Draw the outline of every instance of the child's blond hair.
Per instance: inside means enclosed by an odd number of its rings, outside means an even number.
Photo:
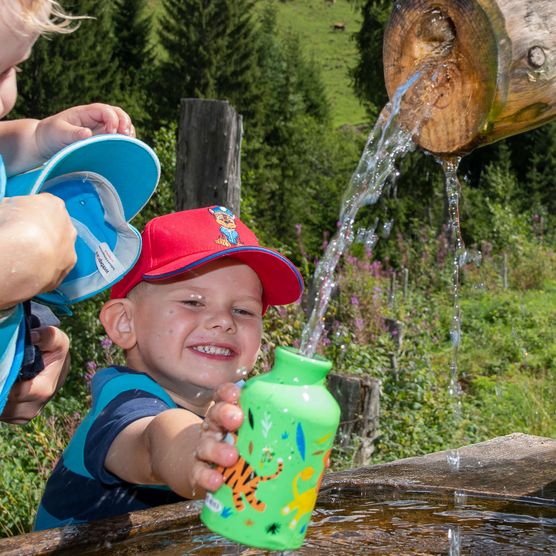
[[[16,18],[14,19],[21,23],[21,32],[28,33],[39,32],[40,34],[55,33],[70,33],[77,27],[71,23],[83,17],[72,16],[65,13],[59,3],[55,0],[5,0],[2,10],[9,13]]]

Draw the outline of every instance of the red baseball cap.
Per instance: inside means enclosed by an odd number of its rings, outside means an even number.
[[[303,289],[303,280],[301,274],[292,262],[276,251],[260,246],[254,233],[246,226],[226,207],[214,206],[168,214],[155,218],[148,222],[142,233],[142,247],[140,255],[132,270],[111,288],[111,298],[124,298],[132,288],[142,281],[154,282],[173,278],[202,265],[223,257],[231,257],[251,267],[257,274],[263,286],[263,314],[269,305],[282,305],[294,302],[301,296]]]

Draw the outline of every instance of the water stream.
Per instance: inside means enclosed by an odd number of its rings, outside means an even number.
[[[342,255],[351,244],[354,238],[353,226],[357,213],[362,206],[373,204],[377,202],[389,177],[396,172],[395,164],[398,158],[414,150],[415,146],[412,138],[420,122],[416,122],[415,129],[410,132],[403,130],[399,125],[397,118],[403,96],[414,84],[421,75],[417,72],[398,90],[391,103],[387,104],[381,113],[375,126],[370,134],[362,155],[343,198],[338,229],[317,266],[313,280],[314,300],[312,311],[302,334],[300,349],[301,353],[309,357],[314,356],[324,329],[324,317],[335,282],[335,269]]]
[[[415,122],[415,128],[409,132],[401,128],[398,122],[398,115],[403,97],[421,77],[417,71],[396,93],[392,102],[386,105],[370,135],[359,162],[342,201],[338,230],[328,245],[316,269],[313,281],[314,296],[311,314],[302,333],[300,353],[313,358],[324,330],[324,318],[335,282],[335,271],[341,257],[354,240],[354,221],[360,207],[377,203],[388,180],[395,179],[397,172],[395,165],[399,158],[414,150],[413,136],[428,116],[427,106],[423,106],[420,120]],[[461,320],[459,296],[460,280],[460,270],[467,261],[468,255],[462,239],[459,218],[460,185],[457,176],[460,158],[448,158],[439,161],[444,171],[448,214],[448,233],[452,254],[452,284],[453,314],[450,327],[450,336],[452,348],[449,373],[449,393],[453,403],[454,423],[455,431],[459,431],[462,419],[461,410],[461,390],[458,378],[458,352],[461,342]],[[357,240],[374,245],[378,239],[375,225],[372,231],[362,230],[357,231]],[[449,452],[447,459],[451,469],[455,471],[459,470],[459,454],[456,448]],[[454,444],[462,440],[455,436]]]
[[[450,366],[449,394],[452,400],[454,416],[454,426],[456,433],[460,428],[462,416],[461,407],[461,389],[458,378],[458,352],[461,342],[461,317],[459,296],[460,282],[460,269],[465,263],[465,250],[462,238],[459,217],[459,208],[460,186],[457,176],[457,170],[460,159],[449,159],[442,161],[445,178],[446,194],[448,210],[448,232],[453,254],[452,263],[452,283],[453,311],[450,328],[450,336],[452,349],[451,353]],[[460,462],[459,453],[457,449],[451,449],[446,457],[452,471],[458,471]]]

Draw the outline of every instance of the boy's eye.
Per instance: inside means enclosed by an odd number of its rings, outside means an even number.
[[[253,316],[256,314],[251,310],[243,308],[235,308],[233,309],[236,314],[243,316]]]
[[[199,300],[193,299],[189,299],[187,300],[183,300],[182,303],[183,304],[190,307],[200,307],[203,305],[202,304]]]

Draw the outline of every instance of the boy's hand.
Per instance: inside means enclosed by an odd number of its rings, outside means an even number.
[[[135,137],[135,129],[128,114],[122,108],[100,103],[91,104],[73,107],[39,121],[36,130],[36,139],[38,151],[46,160],[64,147],[74,142],[99,134],[110,134],[117,133],[129,136]]]
[[[70,359],[69,354],[69,339],[66,334],[56,327],[49,326],[32,330],[31,337],[34,344],[39,347],[42,353],[44,365],[44,370],[31,380],[15,383],[10,392],[5,408],[0,416],[0,420],[13,424],[25,424],[36,416],[42,408],[59,389],[64,382],[68,372]]]
[[[224,441],[224,437],[228,431],[236,431],[243,422],[243,413],[237,405],[241,389],[232,383],[221,385],[217,390],[214,397],[215,403],[208,412],[201,426],[201,433],[199,443],[195,455],[194,467],[192,473],[195,488],[199,488],[204,490],[215,491],[223,482],[222,474],[212,466],[215,464],[226,468],[232,465],[238,460],[238,453],[235,447]]]

